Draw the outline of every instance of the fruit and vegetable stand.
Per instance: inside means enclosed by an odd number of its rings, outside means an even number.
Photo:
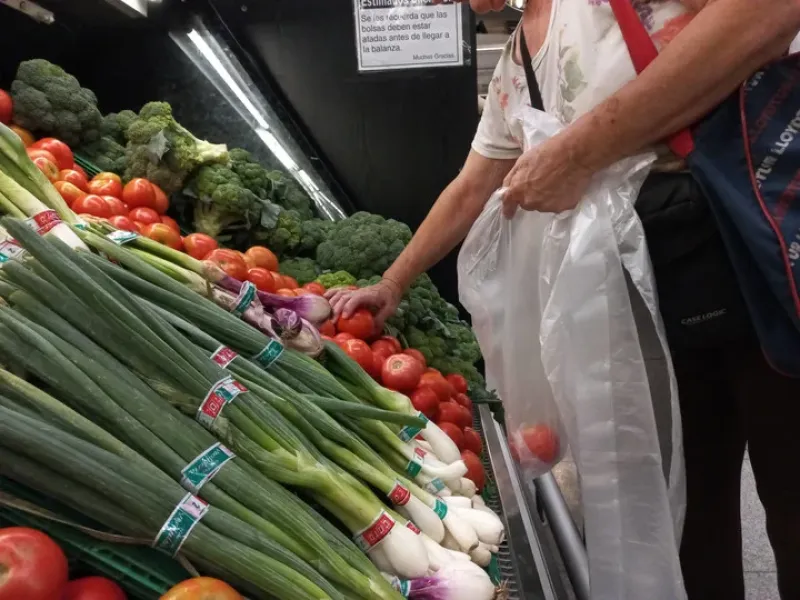
[[[404,296],[398,311],[379,331],[369,310],[334,320],[325,294],[331,290],[372,284],[411,240],[405,224],[362,211],[333,221],[312,188],[291,172],[264,166],[246,150],[199,137],[180,124],[180,106],[157,100],[103,115],[103,99],[55,63],[30,56],[0,88],[0,565],[11,575],[0,581],[0,600],[196,599],[206,587],[220,599],[428,598],[482,600],[565,597],[553,560],[554,550],[528,483],[520,480],[511,450],[494,416],[500,401],[487,389],[479,368],[480,352],[472,330],[424,274]],[[530,453],[554,453],[539,440],[527,443]],[[28,575],[43,565],[54,566],[46,580]]]

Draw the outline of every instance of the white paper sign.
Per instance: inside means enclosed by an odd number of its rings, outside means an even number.
[[[464,65],[462,15],[462,6],[455,4],[434,4],[433,0],[354,0],[355,10],[358,63],[359,71],[376,71],[453,66]]]

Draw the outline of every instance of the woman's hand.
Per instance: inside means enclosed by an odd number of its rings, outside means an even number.
[[[592,170],[583,166],[562,136],[556,136],[523,154],[506,177],[503,184],[507,189],[503,199],[503,213],[508,218],[512,218],[518,207],[530,211],[557,213],[573,209],[585,194],[593,174]]]
[[[377,330],[382,330],[385,320],[394,314],[402,297],[402,291],[398,285],[388,279],[383,279],[377,284],[356,290],[336,289],[329,290],[325,295],[331,305],[336,320],[340,315],[349,318],[358,308],[367,308],[375,313],[375,324]]]

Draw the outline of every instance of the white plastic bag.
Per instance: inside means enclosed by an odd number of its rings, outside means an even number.
[[[574,211],[560,215],[520,211],[509,221],[501,214],[501,189],[492,197],[466,239],[459,256],[459,289],[462,303],[470,312],[486,364],[487,380],[495,386],[505,408],[508,439],[526,476],[537,476],[549,470],[565,454],[568,441],[579,472],[593,600],[677,600],[685,598],[677,551],[685,503],[680,422],[676,385],[669,360],[671,427],[671,456],[662,459],[649,382],[624,272],[644,301],[658,333],[665,355],[669,355],[657,307],[654,283],[642,227],[633,207],[639,188],[650,169],[652,156],[642,156],[622,161],[595,178],[587,194]],[[561,126],[553,117],[528,108],[522,116],[528,148],[557,133]]]

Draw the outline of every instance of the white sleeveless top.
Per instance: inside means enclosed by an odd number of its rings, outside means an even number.
[[[619,27],[607,0],[553,0],[549,29],[543,46],[532,60],[546,111],[568,124],[589,111],[634,78],[636,74]],[[522,104],[530,106],[524,68],[513,61],[513,36],[507,43],[490,84],[481,119],[472,147],[479,155],[494,159],[514,159],[522,155],[522,126],[514,117]],[[677,0],[632,0],[640,17],[659,49],[664,48],[695,16]]]

